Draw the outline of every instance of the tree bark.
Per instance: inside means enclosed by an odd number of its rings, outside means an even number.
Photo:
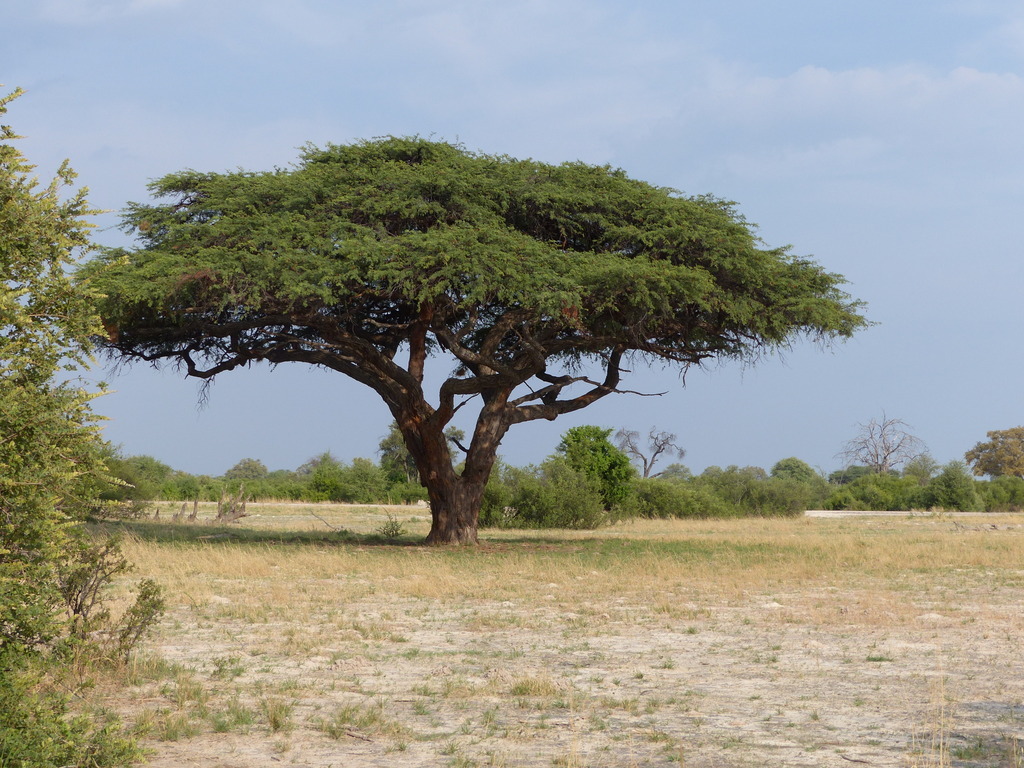
[[[431,507],[432,524],[425,543],[433,545],[474,545],[478,543],[478,524],[480,505],[485,484],[471,484],[453,474],[451,482],[435,482],[428,486],[428,493]]]
[[[446,422],[435,414],[396,414],[396,419],[410,453],[418,468],[421,484],[427,489],[433,523],[425,543],[433,545],[477,545],[479,513],[485,488],[497,456],[498,445],[508,427],[503,408],[504,397],[490,398],[480,414],[465,460],[461,476],[454,468],[449,441],[444,433]]]

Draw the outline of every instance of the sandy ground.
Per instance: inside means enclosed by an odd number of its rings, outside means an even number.
[[[629,594],[588,597],[585,580],[573,585],[535,578],[517,585],[520,600],[396,596],[386,583],[371,585],[345,606],[318,606],[299,619],[253,610],[251,597],[273,586],[225,579],[218,589],[170,612],[150,649],[187,672],[141,684],[117,707],[133,716],[149,711],[152,731],[146,741],[153,767],[209,766],[213,768],[421,766],[822,766],[1024,766],[1023,572],[994,579],[952,572],[942,579],[909,576],[895,588],[864,582],[845,588],[760,588],[727,597],[704,597],[681,585],[650,584]],[[215,712],[250,711],[251,722],[215,727]],[[197,733],[174,734],[162,725],[176,718],[196,723]],[[325,585],[300,583],[289,588],[310,591]]]

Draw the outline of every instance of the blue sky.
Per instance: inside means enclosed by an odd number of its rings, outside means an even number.
[[[673,369],[636,370],[624,386],[668,394],[655,398],[619,396],[552,423],[518,425],[504,439],[502,455],[516,465],[541,461],[568,427],[581,424],[675,431],[693,469],[729,464],[765,466],[792,454],[828,471],[839,466],[838,453],[860,424],[884,413],[908,421],[939,462],[958,459],[990,430],[1024,425],[1020,235],[1024,206],[1024,6],[1009,0],[908,3],[807,0],[462,1],[231,0],[8,0],[4,7],[0,83],[27,90],[6,118],[25,138],[20,147],[45,178],[67,156],[104,214],[95,240],[120,245],[116,211],[130,201],[146,200],[146,182],[176,170],[264,169],[291,164],[300,145],[415,134],[462,142],[471,149],[555,162],[571,160],[610,164],[651,183],[733,199],[770,246],[787,245],[845,276],[877,325],[829,351],[798,343],[788,354],[745,368],[732,364],[689,373],[684,384]],[[274,468],[292,468],[325,449],[344,459],[373,455],[391,417],[374,394],[334,374],[283,366],[221,376],[200,408],[197,384],[173,371],[98,372],[116,391],[97,402],[109,438],[131,454],[150,454],[183,470],[218,474],[249,455]]]

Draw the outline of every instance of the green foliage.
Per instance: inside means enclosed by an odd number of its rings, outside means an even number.
[[[136,517],[144,513],[148,507],[148,502],[164,497],[163,487],[178,474],[168,465],[150,456],[125,456],[113,446],[106,445],[104,459],[108,473],[114,482],[105,482],[97,488],[100,499],[114,503],[98,509],[99,516],[108,517],[123,516]]]
[[[337,461],[328,452],[313,460],[313,468],[309,476],[305,498],[312,501],[328,501],[362,503],[375,502],[385,500],[388,495],[388,486],[386,474],[379,466],[369,459],[355,458],[350,466]]]
[[[406,531],[403,523],[392,514],[388,514],[386,520],[374,531],[377,535],[386,540],[392,540],[397,539],[405,535]]]
[[[370,459],[362,458],[354,458],[350,466],[344,469],[343,477],[345,501],[364,503],[377,501],[386,497],[388,485],[386,476],[379,466]]]
[[[95,619],[105,611],[88,594],[98,595],[120,568],[101,568],[85,577],[83,567],[94,551],[76,523],[99,506],[98,490],[105,475],[104,450],[89,403],[94,396],[72,381],[61,381],[62,372],[89,361],[89,337],[99,330],[91,289],[69,279],[68,269],[88,244],[86,218],[90,213],[83,190],[65,195],[63,190],[75,177],[65,163],[52,183],[39,190],[30,165],[8,141],[17,138],[8,126],[0,126],[0,315],[0,635],[0,765],[16,768],[101,767],[127,765],[138,756],[131,742],[121,737],[114,724],[68,714],[65,694],[44,686],[41,669],[45,660],[50,676],[60,680],[62,652],[88,641],[81,615],[91,613]],[[0,114],[4,114],[16,93],[0,100]],[[147,601],[159,596],[155,586],[147,588]]]
[[[816,485],[785,477],[770,477],[761,467],[746,467],[730,466],[724,469],[712,465],[692,481],[695,487],[703,489],[718,498],[736,516],[787,516],[796,515],[816,504],[819,494]]]
[[[91,270],[109,296],[103,315],[118,325],[121,349],[169,350],[169,337],[135,335],[141,328],[202,327],[217,313],[244,309],[247,318],[319,308],[330,312],[338,329],[351,320],[375,346],[393,347],[405,341],[423,303],[436,304],[435,322],[461,322],[470,311],[497,321],[512,307],[526,324],[545,323],[552,337],[585,328],[558,357],[607,349],[609,337],[628,339],[655,355],[691,352],[693,320],[678,310],[685,305],[708,319],[699,348],[714,354],[740,355],[751,345],[784,343],[794,331],[846,335],[865,323],[838,287],[842,280],[780,250],[761,250],[756,236],[730,204],[707,196],[689,198],[630,179],[621,171],[571,162],[559,166],[470,153],[455,145],[412,138],[389,138],[347,146],[307,147],[295,168],[268,172],[205,173],[190,171],[167,175],[150,186],[167,205],[130,205],[124,224],[140,239],[139,252],[114,251]],[[236,345],[268,352],[251,334],[236,340]],[[227,347],[194,350],[218,358]],[[366,320],[381,320],[372,331]]]
[[[697,478],[678,471],[674,479],[632,477],[628,483],[628,491],[616,505],[608,510],[599,480],[572,466],[565,455],[557,455],[540,466],[523,469],[501,465],[487,486],[481,512],[481,525],[501,527],[555,527],[588,528],[629,517],[668,518],[712,518],[746,516],[782,516],[795,515],[821,503],[826,485],[816,473],[814,482],[803,482],[785,477],[770,477],[759,467],[710,468]]]
[[[411,483],[417,478],[418,474],[415,462],[409,452],[396,422],[392,422],[387,435],[381,439],[378,450],[381,467],[391,481]]]
[[[125,737],[115,721],[98,721],[69,714],[65,696],[42,686],[38,675],[23,667],[11,668],[0,652],[0,670],[3,674],[0,683],[0,764],[6,768],[62,768],[69,766],[96,768],[111,768],[134,765],[143,756],[132,740]]]
[[[986,475],[997,477],[1006,475],[1024,478],[1024,426],[987,432],[988,441],[980,442],[964,455],[976,475]]]
[[[665,469],[658,474],[659,479],[671,481],[683,481],[691,479],[693,476],[692,471],[686,466],[680,463],[673,463],[668,465]]]
[[[777,461],[770,471],[770,476],[778,478],[784,478],[804,483],[813,483],[821,479],[819,474],[807,463],[795,457],[790,457]]]
[[[268,469],[264,463],[256,459],[250,458],[246,458],[241,460],[234,466],[224,473],[225,479],[240,480],[256,480],[265,478],[268,474]]]
[[[737,514],[735,507],[728,504],[712,493],[710,489],[688,482],[672,482],[659,478],[641,478],[636,481],[634,490],[638,503],[638,516],[650,518],[711,518],[730,517]]]
[[[313,501],[343,501],[345,496],[344,475],[342,465],[327,452],[313,461],[313,466],[309,476],[309,491],[307,499]],[[301,466],[299,471],[303,472]]]
[[[923,453],[908,461],[904,466],[902,472],[902,476],[913,478],[922,486],[926,486],[940,469],[938,463],[927,453]]]
[[[387,491],[387,498],[382,500],[388,503],[413,503],[421,501],[426,501],[428,497],[426,489],[417,482],[397,482],[388,486]]]
[[[871,467],[860,465],[851,465],[835,471],[829,474],[828,479],[829,484],[834,485],[842,485],[853,482],[861,478],[876,473]]]
[[[922,484],[922,479],[931,474],[933,463],[929,460],[916,467],[911,464],[901,477],[891,473],[876,474],[870,471],[833,490],[824,503],[824,508],[870,511],[895,511],[936,508],[950,510],[977,511],[987,508],[999,508],[1001,502],[1011,508],[1016,498],[1016,489],[1007,485],[1002,488],[974,481],[963,462],[949,462],[937,474]]]
[[[976,488],[976,482],[964,462],[953,461],[944,465],[938,474],[926,487],[926,499],[928,508],[937,508],[946,510],[979,511],[983,509],[983,501]]]
[[[522,469],[504,465],[493,475],[485,493],[480,515],[480,524],[484,526],[514,528],[553,528],[586,529],[595,528],[610,521],[605,507],[600,485],[586,474],[573,468],[566,459],[556,456],[539,466]]]
[[[981,496],[986,510],[1003,512],[1024,510],[1024,479],[1009,475],[1002,475],[994,478],[987,482],[978,483],[976,487]]]
[[[824,502],[824,508],[870,511],[890,511],[920,509],[929,507],[925,492],[914,477],[899,477],[892,474],[879,474],[869,471],[834,490]]]
[[[76,254],[87,245],[85,217],[91,213],[82,191],[62,200],[62,187],[70,185],[75,176],[65,164],[51,185],[39,191],[30,166],[11,144],[0,144],[0,275],[4,284],[0,297],[0,453],[0,652],[9,646],[25,649],[46,641],[59,631],[57,566],[70,538],[70,523],[96,505],[88,480],[103,472],[101,445],[95,419],[88,407],[93,395],[72,383],[58,382],[55,377],[71,363],[85,363],[88,358],[88,336],[98,328],[89,293],[75,286],[66,273]],[[0,126],[0,141],[17,138],[9,128]],[[16,93],[0,100],[0,114],[5,113]]]
[[[589,425],[570,428],[563,436],[557,450],[569,466],[585,475],[598,486],[606,509],[610,509],[626,499],[631,489],[630,483],[637,474],[627,455],[608,440],[612,430]]]

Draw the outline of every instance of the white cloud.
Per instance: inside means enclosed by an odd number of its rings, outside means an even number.
[[[37,7],[38,14],[44,21],[62,24],[87,25],[98,25],[117,18],[140,15],[155,11],[163,11],[186,5],[195,0],[41,0]]]

